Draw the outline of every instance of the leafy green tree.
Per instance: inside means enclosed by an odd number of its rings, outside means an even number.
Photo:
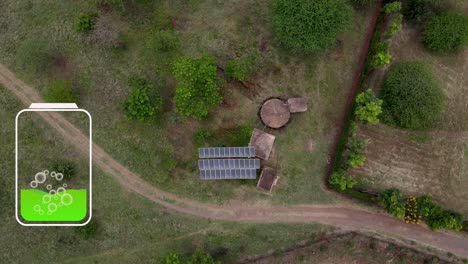
[[[211,56],[206,56],[199,58],[182,58],[175,62],[173,70],[176,79],[178,83],[174,100],[176,106],[176,110],[181,116],[194,117],[200,119],[205,118],[208,114],[210,109],[220,104],[222,100],[219,90],[220,85],[220,81],[217,76],[217,70],[215,58]]]
[[[385,123],[392,125],[396,125],[403,128],[418,129],[431,128],[438,119],[443,109],[444,96],[438,84],[429,68],[424,64],[420,62],[409,62],[401,62],[397,63],[391,67],[383,83],[383,88],[381,94],[381,99],[383,100],[382,109],[383,110],[381,118]]]
[[[334,188],[335,188],[340,191],[344,191],[347,189],[353,188],[357,183],[357,181],[351,177],[347,176],[344,170],[338,170],[340,171],[333,172],[329,180],[329,184]]]
[[[437,230],[445,228],[450,229],[457,231],[461,230],[463,226],[463,217],[459,214],[452,212],[444,210],[438,205],[433,202],[431,196],[425,195],[417,198],[416,200],[418,204],[418,213],[425,218],[426,223],[432,230]]]
[[[450,12],[436,16],[429,20],[423,33],[423,43],[430,50],[438,52],[452,52],[460,50],[468,44],[468,17],[460,13]]]
[[[397,1],[396,1],[394,2],[393,2],[385,4],[382,10],[385,14],[389,14],[399,12],[401,10],[402,6],[401,2]]]
[[[75,163],[69,160],[65,160],[61,159],[54,162],[51,167],[51,171],[55,171],[57,173],[62,173],[64,177],[64,179],[70,179],[74,176],[75,170]]]
[[[294,0],[273,0],[273,27],[279,42],[286,48],[295,52],[306,53],[321,52],[335,46],[338,35],[343,31],[350,21],[352,10],[349,4],[344,0],[316,0],[312,1]]]
[[[51,85],[47,87],[44,97],[45,101],[52,103],[71,103],[75,102],[78,98],[77,94],[73,91],[70,82],[63,80],[57,80]]]
[[[154,116],[157,112],[161,110],[162,106],[162,100],[160,96],[156,94],[154,88],[153,84],[149,81],[145,79],[139,78],[131,78],[129,81],[129,86],[133,89],[128,99],[124,104],[125,112],[130,119],[136,119],[141,121],[145,121]],[[153,98],[150,97],[149,92],[153,92],[154,94]]]
[[[79,32],[88,32],[92,30],[94,28],[95,24],[93,20],[94,16],[90,15],[82,15],[78,17],[76,27],[76,31]]]
[[[356,98],[356,107],[355,114],[360,121],[375,124],[379,122],[378,116],[382,113],[382,105],[383,101],[377,98],[374,93],[370,88],[365,91],[360,93]]]
[[[403,218],[405,215],[405,207],[404,203],[401,202],[403,198],[402,194],[401,193],[398,189],[390,189],[381,193],[378,198],[378,203],[386,209],[389,213],[398,218]]]
[[[236,58],[227,62],[225,70],[226,76],[230,79],[241,81],[246,81],[258,70],[260,54],[257,52],[249,55],[243,58]]]
[[[43,71],[45,69],[50,65],[52,61],[52,57],[49,44],[47,41],[40,39],[35,39],[31,38],[23,41],[19,46],[16,52],[16,63],[23,69],[29,70],[35,72]]]

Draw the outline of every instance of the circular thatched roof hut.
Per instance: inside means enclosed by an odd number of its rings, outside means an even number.
[[[268,100],[262,105],[260,112],[260,116],[263,123],[269,127],[274,128],[279,128],[287,124],[290,118],[290,113],[289,109],[288,104],[277,98],[272,99]]]

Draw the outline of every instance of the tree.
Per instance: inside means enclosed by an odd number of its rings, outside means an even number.
[[[398,218],[403,218],[405,215],[405,205],[401,202],[402,198],[402,196],[401,192],[397,189],[390,189],[381,193],[378,198],[378,203],[386,209],[389,213]]]
[[[225,72],[227,78],[240,81],[244,81],[248,80],[251,76],[258,68],[258,62],[261,55],[257,52],[254,53],[242,58],[237,58],[230,60],[226,65]]]
[[[460,13],[450,12],[436,16],[429,20],[423,33],[423,43],[428,49],[437,52],[453,52],[461,49],[468,44],[468,17]]]
[[[64,179],[70,179],[74,176],[75,170],[75,163],[69,160],[67,160],[61,159],[63,160],[58,160],[53,163],[51,167],[52,169],[52,171],[54,171],[57,173],[62,173]]]
[[[425,220],[427,224],[431,229],[436,230],[446,228],[458,231],[462,229],[463,225],[463,217],[459,214],[445,210],[441,207],[433,202],[431,196],[427,195],[424,195],[417,198],[416,200],[418,204],[418,214],[422,216]]]
[[[388,3],[384,5],[383,9],[382,9],[385,14],[388,14],[395,13],[400,11],[402,6],[401,3],[402,2],[396,1],[394,2]]]
[[[411,129],[423,129],[432,127],[438,119],[443,109],[444,96],[430,69],[424,64],[420,62],[413,62],[399,62],[391,67],[383,83],[383,88],[381,94],[381,99],[383,100],[382,109],[383,110],[381,120],[388,124]]]
[[[214,56],[205,56],[200,58],[182,58],[175,62],[173,70],[176,79],[178,83],[174,100],[176,107],[176,111],[183,116],[194,117],[200,119],[205,118],[208,114],[210,109],[220,104],[222,100],[222,97],[219,92],[220,82],[217,76],[217,69]]]
[[[360,93],[356,98],[356,108],[355,113],[358,119],[363,122],[367,122],[373,124],[375,124],[379,122],[378,116],[382,113],[382,105],[383,101],[377,98],[374,93],[370,88],[365,91]]]
[[[294,52],[305,53],[321,52],[335,46],[337,37],[346,27],[351,17],[352,10],[349,4],[344,0],[316,0],[312,1],[294,0],[274,0],[273,5],[273,27],[279,42],[286,48]]]
[[[153,84],[149,81],[145,79],[141,78],[134,77],[129,79],[129,85],[133,90],[130,95],[128,99],[124,104],[125,112],[130,119],[136,119],[141,121],[145,121],[154,116],[157,112],[161,110],[162,106],[162,100],[160,96],[155,93]],[[153,92],[154,94],[153,98],[150,97],[149,92]]]
[[[353,188],[357,183],[357,181],[351,177],[347,176],[344,170],[338,170],[340,171],[333,172],[329,180],[329,184],[333,187],[341,191],[345,191],[347,189]]]
[[[46,92],[44,96],[45,101],[52,103],[75,103],[78,98],[77,94],[73,91],[70,82],[63,80],[57,80],[51,85],[47,87]]]

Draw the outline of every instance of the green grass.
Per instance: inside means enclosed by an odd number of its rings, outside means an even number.
[[[85,239],[80,236],[74,227],[23,227],[16,222],[14,215],[14,155],[14,116],[23,107],[6,88],[0,87],[0,144],[0,164],[2,168],[0,172],[0,222],[0,232],[2,236],[0,243],[0,263],[117,263],[158,263],[168,252],[178,252],[184,254],[191,254],[199,246],[211,253],[220,252],[220,248],[226,248],[226,254],[218,257],[224,262],[233,261],[242,257],[259,254],[266,254],[268,250],[289,247],[302,240],[314,240],[317,234],[331,229],[317,225],[297,224],[247,224],[217,221],[182,215],[169,211],[138,195],[122,189],[112,177],[95,168],[93,186],[93,220],[98,222],[96,237]],[[41,136],[50,132],[38,130]]]
[[[134,2],[123,11],[100,12],[88,0],[65,3],[48,0],[38,3],[26,3],[7,0],[0,21],[8,25],[0,40],[0,61],[15,70],[19,77],[43,94],[46,87],[59,77],[71,82],[79,97],[78,105],[92,113],[94,141],[125,166],[159,188],[198,200],[219,203],[232,199],[254,200],[276,203],[329,203],[334,201],[334,195],[322,191],[322,179],[329,149],[335,129],[334,125],[341,113],[346,92],[349,87],[356,61],[355,51],[361,44],[369,19],[368,14],[354,13],[353,24],[340,38],[341,43],[337,49],[327,54],[295,57],[289,55],[276,45],[269,23],[269,3],[253,1],[223,2],[211,0],[191,2],[177,1]],[[281,177],[279,186],[271,199],[255,190],[255,184],[247,185],[237,182],[201,182],[198,178],[196,148],[192,134],[201,127],[216,131],[224,131],[243,126],[264,129],[257,117],[258,107],[263,100],[272,96],[306,96],[309,100],[309,111],[302,114],[295,114],[287,127],[274,133],[277,137],[274,155],[268,164],[278,169]],[[207,53],[216,56],[221,67],[235,54],[244,54],[257,50],[262,42],[266,44],[266,50],[262,53],[264,66],[253,79],[262,86],[251,100],[242,89],[229,83],[224,90],[227,100],[234,103],[232,107],[220,106],[205,121],[183,120],[174,113],[172,103],[175,85],[170,69],[173,61],[181,55],[199,56]],[[151,79],[161,93],[165,111],[161,118],[149,123],[128,120],[123,113],[123,103],[129,96],[128,78],[135,75]],[[20,70],[15,63],[16,48],[25,38],[47,39],[54,55],[60,54],[65,58],[66,66],[55,63],[41,73]],[[171,18],[175,25],[174,34],[181,40],[177,50],[159,51],[156,47],[148,48],[154,35],[162,29],[171,29]],[[99,12],[95,30],[85,34],[78,33],[74,29],[78,15]],[[102,37],[103,31],[98,29],[100,24],[108,25],[105,31],[124,43],[124,47],[112,49]],[[244,142],[243,139],[230,138],[227,132],[218,143]],[[310,153],[305,146],[313,140],[315,148]],[[72,120],[80,126],[79,120]]]

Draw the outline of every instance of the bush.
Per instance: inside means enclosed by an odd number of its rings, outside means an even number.
[[[378,203],[386,209],[389,213],[398,218],[403,218],[405,215],[405,205],[401,202],[402,198],[402,195],[400,191],[396,189],[390,189],[381,193],[378,198]]]
[[[445,228],[454,230],[458,231],[463,228],[463,217],[459,214],[452,212],[444,210],[438,205],[433,202],[431,196],[425,195],[417,198],[416,200],[418,204],[418,213],[425,218],[425,221],[430,228],[434,230],[437,230]]]
[[[133,90],[128,100],[124,104],[125,112],[130,119],[136,119],[141,121],[145,121],[152,117],[161,110],[162,106],[162,100],[160,96],[156,94],[153,84],[149,81],[145,79],[139,78],[131,78],[129,81],[129,85]],[[154,94],[153,98],[150,98],[148,91]]]
[[[402,2],[396,1],[394,2],[388,3],[384,5],[382,10],[385,14],[389,14],[398,12],[400,11],[402,6],[401,3]]]
[[[219,92],[220,82],[217,76],[217,70],[215,58],[211,56],[205,56],[200,58],[182,58],[175,62],[173,70],[176,79],[178,83],[174,100],[175,102],[176,110],[180,115],[188,117],[194,117],[199,119],[204,118],[208,115],[210,109],[220,104],[222,100],[222,97]]]
[[[194,136],[194,140],[197,145],[201,145],[205,144],[206,140],[207,140],[212,137],[213,137],[213,133],[210,131],[206,129],[200,129],[196,131],[193,136]]]
[[[236,58],[227,62],[225,72],[227,78],[240,81],[244,81],[249,79],[255,72],[259,68],[258,62],[260,57],[260,53],[255,53],[243,58]]]
[[[44,98],[46,102],[55,103],[75,103],[78,98],[77,94],[72,90],[72,86],[71,85],[68,81],[62,80],[57,80],[59,81],[55,81],[52,85],[48,86],[45,93]]]
[[[404,2],[407,3],[403,7],[403,14],[408,21],[418,22],[422,22],[427,20],[427,19],[439,14],[447,9],[447,4],[445,0],[408,0]]]
[[[427,48],[433,51],[440,52],[449,52],[458,51],[468,44],[468,17],[462,14],[455,13],[451,12],[436,16],[429,20],[423,34],[423,42],[426,47]]]
[[[174,32],[167,30],[159,30],[151,36],[149,43],[150,48],[160,52],[168,52],[176,50],[180,46],[180,42],[178,37],[174,34]]]
[[[426,65],[419,62],[401,62],[394,65],[389,71],[386,78],[383,83],[383,87],[381,95],[383,102],[382,106],[383,112],[382,119],[385,123],[411,129],[423,129],[432,127],[438,119],[443,109],[444,96],[430,70]]]
[[[253,130],[253,128],[248,126],[241,126],[234,129],[229,130],[228,134],[227,135],[227,144],[234,147],[237,146],[247,146],[249,143]]]
[[[74,176],[75,170],[75,165],[72,161],[66,160],[58,160],[54,162],[51,167],[51,171],[55,171],[57,173],[62,173],[65,180],[66,179],[70,179]]]
[[[350,20],[352,11],[348,3],[344,0],[317,0],[313,1],[293,0],[275,0],[273,3],[273,28],[280,43],[286,48],[295,52],[300,52],[309,53],[328,50],[331,47],[335,46],[337,37],[345,28]]]
[[[357,183],[357,181],[351,177],[347,176],[344,170],[340,170],[340,171],[333,172],[329,180],[329,184],[334,188],[340,191],[345,191],[346,189],[350,189],[354,187]]]
[[[374,93],[370,88],[365,91],[360,93],[356,98],[356,107],[355,114],[360,121],[375,124],[379,122],[378,116],[381,114],[382,110],[381,108],[383,101],[377,98]]]
[[[92,30],[93,29],[95,24],[93,20],[94,18],[94,16],[90,15],[82,15],[78,17],[76,27],[76,31],[79,32],[88,32]]]
[[[43,70],[51,64],[52,58],[48,42],[44,40],[32,39],[25,39],[19,46],[16,52],[16,62],[22,69],[29,70],[34,72],[38,72]]]
[[[391,38],[392,37],[398,32],[402,29],[402,22],[403,16],[400,14],[393,18],[393,20],[390,25],[385,34],[387,38]]]
[[[95,238],[96,235],[99,228],[98,222],[97,221],[93,219],[87,225],[83,226],[79,226],[74,228],[74,230],[75,234],[81,237],[86,240],[93,238]]]
[[[352,152],[349,152],[347,156],[347,165],[351,166],[353,168],[363,167],[366,160],[366,156],[364,154]]]

